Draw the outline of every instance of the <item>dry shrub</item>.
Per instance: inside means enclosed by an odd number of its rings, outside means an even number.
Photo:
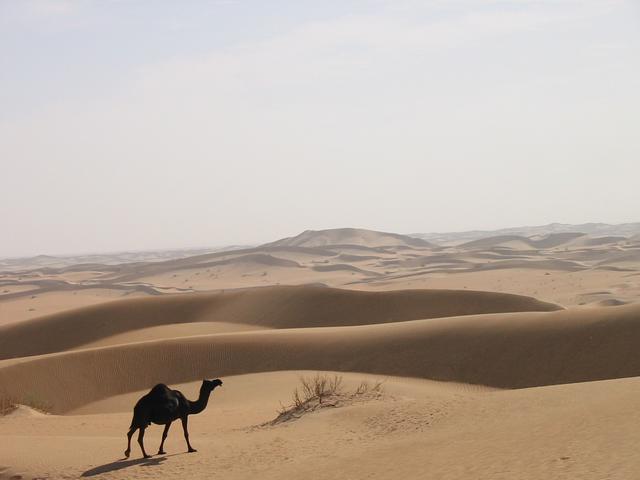
[[[16,399],[4,393],[0,393],[0,416],[10,413],[17,408],[17,403]]]
[[[52,404],[49,402],[35,395],[31,394],[26,394],[28,395],[23,396],[18,403],[29,407],[42,413],[47,413],[51,412],[52,408]]]
[[[51,405],[47,402],[32,395],[26,395],[22,398],[18,398],[4,392],[0,392],[0,416],[8,414],[15,410],[20,405],[24,405],[29,407],[42,413],[47,413],[51,411]]]
[[[299,377],[300,385],[293,390],[292,397],[292,403],[287,406],[282,404],[275,419],[267,424],[272,425],[295,419],[308,412],[327,407],[337,407],[359,400],[376,398],[383,394],[383,383],[379,381],[374,383],[363,381],[353,392],[345,392],[343,385],[343,377],[339,375],[322,374],[318,373],[311,377]]]
[[[295,407],[302,408],[310,402],[316,402],[320,404],[327,397],[341,393],[342,387],[342,376],[336,375],[331,376],[324,374],[317,374],[312,377],[300,377],[300,387],[295,389],[293,393],[293,404]]]
[[[362,381],[359,385],[354,392],[354,396],[358,396],[370,394],[382,394],[383,390],[384,390],[382,381],[377,381],[373,383],[370,383],[366,381]]]

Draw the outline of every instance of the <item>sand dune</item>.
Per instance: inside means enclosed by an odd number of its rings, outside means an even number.
[[[609,306],[620,306],[629,303],[622,300],[614,298],[609,298],[607,299],[603,299],[597,302],[597,305],[606,307]]]
[[[369,255],[363,255],[345,254],[341,254],[336,257],[337,261],[350,262],[358,262],[372,260],[376,260],[380,257]]]
[[[562,246],[587,236],[583,233],[579,232],[562,232],[560,233],[554,233],[537,237],[530,237],[530,243],[536,248],[547,249]]]
[[[142,292],[133,292],[126,294],[119,290],[102,288],[98,289],[85,288],[73,291],[27,292],[26,296],[0,301],[0,325],[4,325],[75,309],[97,304],[103,304],[107,302],[121,300],[125,298],[135,298],[148,295]]]
[[[502,245],[509,242],[513,243],[518,242],[522,245],[522,248],[529,248],[530,246],[526,237],[515,235],[500,235],[496,236],[491,236],[469,241],[457,246],[464,249],[490,248]]]
[[[546,311],[560,309],[557,305],[541,302],[533,298],[504,294],[471,291],[425,290],[378,292],[353,291],[321,287],[306,286],[302,287],[269,287],[203,294],[193,294],[129,299],[80,309],[0,327],[0,359],[41,354],[64,350],[128,331],[160,325],[193,322],[220,322],[253,325],[270,328],[288,328],[371,324],[427,318],[484,313],[524,311]]]
[[[191,322],[187,323],[181,323],[160,325],[127,331],[122,333],[104,337],[88,343],[73,348],[75,349],[81,349],[141,342],[156,340],[226,333],[262,330],[267,329],[267,327],[237,323],[213,322]]]
[[[7,360],[0,365],[0,382],[11,396],[37,398],[51,406],[52,411],[63,412],[105,397],[141,389],[158,382],[179,383],[200,378],[292,369],[329,370],[415,377],[507,388],[517,388],[608,379],[640,375],[640,359],[637,355],[637,344],[640,339],[640,304],[584,310],[477,315],[347,327],[304,328],[210,335],[147,342],[53,354],[27,359]]]
[[[26,408],[0,420],[2,455],[1,479],[21,474],[23,478],[209,478],[213,475],[231,479],[263,478],[269,480],[288,478],[311,478],[321,480],[341,478],[394,480],[398,478],[417,478],[497,480],[576,479],[632,479],[638,477],[637,445],[640,440],[637,407],[640,385],[637,378],[504,391],[475,391],[450,388],[446,385],[399,378],[386,379],[386,398],[343,408],[330,408],[287,425],[265,428],[254,427],[272,418],[281,401],[287,401],[301,371],[227,377],[229,388],[215,391],[210,408],[190,421],[191,440],[200,452],[194,455],[184,454],[184,443],[179,427],[171,430],[167,444],[168,454],[142,460],[135,449],[133,459],[120,460],[124,437],[123,432],[130,420],[130,408],[137,395],[109,400],[108,404],[96,405],[92,411],[121,412],[71,416],[39,415]],[[150,449],[158,448],[161,427],[150,427],[145,440]],[[380,379],[357,374],[344,376],[347,383]],[[178,386],[191,398],[197,389],[197,383]],[[255,394],[257,384],[261,395]]]
[[[557,259],[553,260],[519,260],[514,259],[510,260],[495,261],[490,263],[482,264],[476,268],[484,270],[501,269],[521,269],[525,268],[551,270],[570,271],[577,271],[585,268],[585,266],[577,262]]]
[[[102,301],[101,297],[90,292],[111,291],[111,297],[135,295],[160,295],[273,285],[322,284],[333,287],[368,290],[374,289],[443,288],[443,283],[454,289],[470,288],[536,296],[544,300],[569,306],[579,304],[575,296],[557,295],[558,282],[573,281],[568,277],[558,277],[531,290],[517,287],[521,283],[509,281],[515,274],[527,284],[528,278],[537,276],[534,270],[576,272],[582,272],[580,280],[592,281],[592,271],[603,272],[596,288],[609,289],[622,282],[625,272],[640,270],[637,245],[621,236],[597,237],[569,232],[530,236],[511,234],[480,239],[460,247],[442,247],[420,244],[410,237],[358,229],[338,229],[304,232],[296,237],[281,240],[259,247],[209,253],[182,258],[113,265],[90,264],[40,268],[26,272],[0,272],[0,323],[20,321],[63,309],[57,305],[58,298],[68,298],[68,308]],[[501,270],[502,282],[469,284],[461,273],[486,272],[490,270]],[[619,294],[623,301],[632,301],[640,287],[640,283]],[[565,284],[560,290],[576,289],[576,285]],[[81,294],[84,300],[78,303],[73,297]],[[605,272],[620,272],[615,278]],[[316,243],[323,246],[299,246]],[[56,297],[56,306],[49,300]],[[326,242],[352,242],[347,244]]]
[[[318,231],[308,230],[296,236],[283,239],[264,245],[269,247],[284,246],[322,247],[336,245],[355,245],[369,247],[402,246],[428,248],[433,245],[425,240],[398,234],[351,228],[340,228]]]
[[[270,266],[291,267],[296,268],[301,266],[298,263],[293,261],[279,258],[272,255],[256,253],[252,254],[242,255],[233,258],[210,262],[205,262],[198,264],[199,268],[204,268],[222,265],[227,265],[231,263],[244,263],[264,265]]]
[[[572,244],[576,246],[583,245],[589,247],[595,246],[599,246],[611,244],[616,244],[622,242],[626,242],[628,237],[618,236],[589,237],[587,236],[579,239]]]
[[[329,272],[342,271],[355,272],[360,273],[367,276],[379,276],[380,274],[376,272],[362,269],[352,265],[348,264],[333,264],[329,265],[321,265],[313,266],[312,269],[319,272]]]
[[[440,244],[445,244],[452,245],[484,238],[507,235],[515,235],[525,237],[543,237],[551,234],[564,233],[582,233],[590,235],[594,237],[613,236],[620,236],[629,237],[635,235],[639,235],[640,229],[640,222],[614,225],[599,223],[571,224],[565,224],[555,223],[538,226],[533,226],[513,227],[496,230],[488,231],[477,230],[473,231],[451,232],[431,233],[416,233],[410,235]]]
[[[381,264],[386,267],[391,266],[396,266],[406,268],[412,268],[421,267],[427,265],[448,264],[446,265],[455,264],[465,264],[470,262],[456,257],[455,255],[450,254],[448,255],[440,255],[418,256],[401,260],[394,259],[381,261]]]
[[[553,248],[570,243],[586,235],[582,233],[572,232],[563,232],[561,233],[554,233],[539,237],[528,237],[517,235],[506,235],[492,236],[475,240],[461,244],[460,247],[466,249],[489,248],[499,246],[507,246],[513,249],[546,249]]]

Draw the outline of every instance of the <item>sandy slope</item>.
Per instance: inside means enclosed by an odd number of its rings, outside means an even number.
[[[0,362],[0,384],[8,395],[20,399],[35,400],[54,412],[64,412],[112,395],[142,389],[159,382],[180,383],[201,378],[293,369],[324,370],[407,376],[509,388],[516,388],[606,379],[640,375],[640,358],[636,355],[640,329],[640,304],[578,311],[537,312],[477,315],[359,326],[267,330],[197,336],[88,349]]]
[[[558,306],[538,301],[534,298],[487,292],[434,290],[378,292],[352,291],[309,286],[295,287],[270,287],[206,294],[194,294],[132,299],[109,303],[8,325],[0,326],[0,359],[55,352],[82,345],[127,331],[161,325],[197,322],[221,322],[275,328],[357,325],[480,313],[558,310]]]
[[[94,347],[98,347],[156,340],[225,333],[261,330],[268,328],[255,325],[251,325],[240,323],[212,322],[190,322],[188,323],[183,323],[160,325],[132,330],[98,339],[94,341],[73,348],[76,349],[84,349]]]
[[[180,426],[173,426],[166,445],[167,454],[142,461],[136,447],[130,460],[121,459],[130,412],[94,415],[44,416],[25,412],[0,419],[0,440],[3,446],[4,478],[18,473],[25,478],[203,478],[251,479],[311,478],[316,479],[359,478],[518,479],[562,478],[573,479],[631,479],[640,475],[637,447],[640,435],[637,399],[640,394],[640,381],[636,378],[510,391],[476,391],[429,382],[395,379],[386,382],[385,398],[337,409],[328,409],[289,424],[264,428],[253,427],[272,418],[280,400],[286,400],[295,381],[294,372],[228,377],[225,389],[216,390],[209,409],[189,422],[192,442],[200,452],[186,455]],[[161,427],[151,427],[145,439],[150,451],[157,449]],[[189,397],[198,385],[183,386]],[[365,376],[353,374],[347,380],[357,382]],[[257,387],[262,395],[254,395]]]
[[[420,247],[428,247],[433,245],[426,241],[421,239],[393,233],[373,231],[364,229],[350,228],[338,228],[318,231],[312,230],[308,230],[296,236],[285,238],[265,245],[271,247],[293,246],[300,247],[324,247],[334,245],[348,245],[363,246],[372,248],[389,246]]]
[[[448,289],[465,288],[477,290],[499,291],[517,294],[526,294],[551,301],[570,308],[585,305],[595,304],[604,299],[618,299],[629,302],[640,298],[640,276],[634,276],[625,272],[594,270],[579,272],[564,272],[515,268],[505,270],[490,270],[460,273],[450,273],[444,272],[427,276],[407,277],[403,281],[383,282],[367,285],[372,289],[417,288],[437,288]]]
[[[121,291],[108,289],[86,289],[77,291],[57,291],[45,293],[35,292],[26,296],[0,301],[0,325],[17,322],[65,311],[75,308],[104,303],[115,300],[120,300],[124,297],[130,298],[146,295],[143,293],[135,292],[127,295]]]

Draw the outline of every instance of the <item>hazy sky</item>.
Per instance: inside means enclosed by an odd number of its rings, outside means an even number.
[[[22,1],[0,0],[0,182],[1,256],[257,243],[312,229],[352,226],[404,233],[492,228],[553,222],[640,221],[640,1],[487,0],[185,1],[134,0]]]

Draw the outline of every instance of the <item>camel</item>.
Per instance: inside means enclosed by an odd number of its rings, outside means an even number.
[[[190,444],[187,424],[189,415],[198,414],[206,408],[211,392],[224,383],[219,379],[214,380],[203,380],[197,401],[189,401],[180,391],[169,389],[165,384],[159,384],[153,387],[150,392],[139,399],[134,408],[134,413],[130,428],[127,434],[128,442],[127,448],[124,454],[128,459],[131,449],[131,439],[135,431],[139,429],[138,441],[145,459],[152,457],[146,453],[143,441],[145,429],[152,423],[165,426],[158,454],[165,454],[163,446],[172,422],[181,418],[185,438],[189,452],[197,452]]]

